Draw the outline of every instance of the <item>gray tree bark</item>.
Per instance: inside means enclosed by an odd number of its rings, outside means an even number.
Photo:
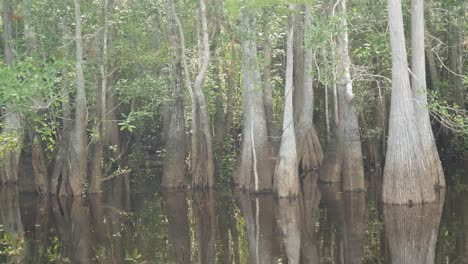
[[[271,71],[272,55],[270,39],[270,16],[271,14],[268,9],[264,9],[263,16],[264,21],[263,28],[264,39],[263,44],[264,59],[263,72],[263,82],[264,84],[263,89],[263,98],[265,111],[265,115],[267,124],[267,130],[270,141],[274,141],[277,135],[277,131],[276,124],[274,118],[273,111],[272,96],[273,98],[272,86]]]
[[[434,188],[434,184],[431,180],[433,174],[438,172],[433,171],[431,163],[434,159],[426,155],[421,136],[417,127],[416,112],[414,106],[408,72],[407,55],[405,41],[401,0],[387,0],[388,7],[392,62],[392,88],[388,143],[383,182],[383,202],[393,204],[417,203],[430,202],[435,201],[436,197],[436,191]]]
[[[361,144],[357,112],[355,107],[353,98],[354,96],[351,77],[351,63],[349,55],[347,26],[346,17],[340,18],[340,33],[336,40],[336,46],[340,62],[336,69],[337,84],[336,84],[338,107],[334,112],[338,111],[338,123],[335,120],[336,138],[329,146],[325,155],[325,162],[321,171],[321,181],[328,182],[342,182],[342,187],[344,191],[357,191],[364,190],[364,175],[362,151]],[[341,16],[346,15],[346,4],[347,0],[340,0],[337,6],[337,13]]]
[[[412,95],[414,103],[416,121],[424,154],[431,159],[429,165],[431,166],[430,170],[434,173],[426,176],[433,176],[430,180],[435,187],[445,187],[445,181],[444,174],[436,146],[434,136],[432,131],[427,103],[426,74],[425,47],[424,0],[411,0],[411,32],[412,54]]]
[[[185,154],[186,148],[184,143],[185,139],[184,104],[182,91],[183,87],[182,82],[183,78],[182,71],[182,67],[177,34],[176,22],[175,3],[171,0],[167,0],[166,5],[168,20],[167,26],[168,30],[172,65],[173,87],[173,91],[172,93],[174,100],[171,105],[170,117],[168,126],[163,129],[167,129],[166,136],[167,138],[165,147],[166,151],[166,155],[164,159],[162,186],[168,188],[173,188],[182,187],[186,185],[185,177],[186,173],[185,166]]]
[[[297,120],[296,140],[297,146],[299,167],[302,173],[306,174],[310,171],[315,170],[320,166],[323,159],[323,153],[319,139],[313,122],[314,104],[314,96],[313,79],[311,75],[313,67],[313,54],[312,50],[308,48],[304,48],[305,51],[302,56],[304,57],[303,62],[303,84],[300,86],[295,86],[295,95],[298,94],[302,95],[296,98],[297,106],[295,103],[294,107],[299,106],[301,107],[298,111],[296,122]],[[311,24],[311,16],[312,8],[310,5],[306,5],[305,10],[304,29],[305,35],[310,30]],[[302,87],[303,91],[299,93],[298,87]],[[304,42],[300,43],[295,43],[295,45],[304,45]]]
[[[87,135],[86,133],[88,118],[86,103],[86,98],[85,83],[83,71],[83,54],[82,31],[81,21],[82,23],[80,4],[81,0],[74,0],[75,14],[75,33],[76,55],[76,75],[77,93],[75,101],[75,117],[72,132],[71,130],[68,152],[68,161],[67,166],[69,171],[67,175],[62,175],[62,185],[60,189],[60,195],[82,195],[86,190],[84,189],[87,175]]]
[[[287,55],[285,85],[285,102],[283,122],[283,130],[275,174],[275,189],[279,197],[297,197],[299,193],[299,182],[297,156],[296,142],[293,107],[293,101],[294,85],[293,81],[294,53],[293,49],[295,28],[294,14],[291,14],[289,18],[289,22],[287,34]],[[297,6],[294,4],[290,4],[289,9],[293,12]]]
[[[192,164],[192,186],[195,188],[211,188],[215,185],[214,172],[214,165],[213,148],[210,121],[207,110],[205,96],[202,89],[203,83],[207,73],[210,60],[210,56],[208,32],[206,14],[205,0],[200,0],[200,11],[201,29],[203,49],[203,59],[201,62],[201,66],[195,80],[192,93]]]
[[[255,19],[252,13],[245,8],[241,11],[242,21],[241,27],[243,31],[241,42],[242,56],[242,73],[243,105],[244,111],[243,118],[242,149],[239,172],[240,178],[240,187],[254,192],[271,191],[273,182],[273,165],[270,158],[270,145],[268,139],[267,125],[262,87],[257,55],[257,47],[255,41]]]

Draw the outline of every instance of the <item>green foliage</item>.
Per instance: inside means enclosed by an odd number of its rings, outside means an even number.
[[[8,259],[20,255],[25,245],[24,246],[25,242],[24,239],[22,235],[13,235],[6,232],[5,231],[2,225],[0,225],[0,257],[5,257]]]

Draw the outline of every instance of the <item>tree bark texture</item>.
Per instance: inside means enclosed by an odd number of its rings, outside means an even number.
[[[323,158],[323,151],[313,122],[314,106],[314,93],[312,73],[313,65],[313,55],[312,50],[308,48],[304,48],[303,58],[303,84],[300,86],[295,86],[294,94],[300,94],[300,96],[296,98],[297,106],[295,103],[294,107],[299,106],[297,120],[296,140],[297,146],[299,167],[301,172],[305,174],[313,170],[315,170],[321,165]],[[306,5],[305,10],[304,29],[305,35],[311,27],[311,18],[312,8],[310,5]],[[304,42],[300,43],[295,43],[295,45],[304,45]],[[302,86],[302,93],[297,89]]]
[[[241,42],[242,56],[242,70],[243,105],[244,111],[243,118],[242,149],[239,172],[240,178],[240,187],[253,192],[271,191],[273,183],[273,165],[270,156],[270,145],[268,139],[267,123],[266,119],[262,87],[257,55],[257,47],[255,41],[255,19],[252,13],[244,8],[241,13],[243,34]]]
[[[346,12],[346,0],[340,0],[337,6],[338,15],[343,16],[340,20],[340,33],[336,39],[336,48],[340,62],[336,68],[336,92],[335,113],[335,122],[336,137],[332,139],[328,146],[325,154],[324,163],[320,170],[320,180],[324,182],[342,182],[342,187],[344,191],[357,191],[364,190],[364,177],[363,160],[360,135],[359,129],[358,116],[353,98],[354,96],[351,75],[351,63],[349,55],[347,24],[345,16]]]
[[[166,130],[166,141],[165,146],[166,154],[163,165],[163,173],[162,186],[168,188],[173,188],[182,187],[186,185],[185,177],[186,173],[185,168],[185,125],[184,118],[183,85],[182,64],[179,49],[178,39],[177,35],[175,5],[172,0],[167,0],[166,5],[168,17],[168,21],[167,25],[168,29],[172,66],[173,88],[172,96],[173,100],[170,106],[169,121],[168,126],[163,128]]]
[[[203,49],[203,58],[199,72],[194,83],[192,95],[192,155],[192,186],[195,188],[213,188],[215,183],[214,174],[214,165],[213,148],[210,121],[207,110],[207,106],[202,87],[207,73],[210,60],[210,55],[208,33],[205,2],[204,0],[200,0],[200,11],[201,29]]]
[[[430,169],[433,173],[426,177],[433,176],[430,180],[435,187],[445,187],[445,181],[444,174],[436,146],[434,136],[432,131],[427,103],[426,74],[425,49],[425,34],[424,11],[424,0],[411,0],[411,33],[412,55],[412,93],[414,104],[417,127],[419,132],[424,154],[430,159]]]
[[[294,197],[298,196],[299,190],[299,182],[297,156],[293,106],[293,101],[294,85],[293,80],[294,54],[294,50],[293,46],[294,42],[295,23],[294,18],[294,14],[291,14],[289,18],[289,22],[287,34],[287,55],[285,85],[285,101],[283,123],[283,128],[279,153],[275,173],[275,189],[279,197]],[[296,9],[295,4],[290,4],[288,8],[292,11]]]
[[[83,71],[83,54],[82,31],[81,21],[82,23],[80,4],[81,0],[74,0],[75,12],[75,33],[76,55],[76,74],[77,94],[75,100],[75,117],[72,130],[70,134],[66,166],[68,166],[68,174],[62,176],[60,191],[60,195],[74,195],[72,196],[82,195],[86,190],[84,190],[87,173],[87,127],[88,117],[86,101],[85,81]]]
[[[263,84],[264,82],[263,91],[263,97],[267,127],[268,135],[271,142],[274,142],[277,136],[277,131],[276,124],[274,119],[272,97],[273,99],[272,84],[271,71],[272,57],[272,53],[270,39],[270,19],[269,17],[271,14],[267,8],[263,12],[263,17],[264,21],[263,28],[264,39],[263,44],[264,59],[263,72]]]
[[[424,153],[425,149],[417,126],[416,113],[414,106],[408,72],[407,55],[405,41],[401,0],[387,0],[388,7],[392,63],[392,88],[388,143],[383,182],[383,202],[393,204],[433,202],[436,198],[436,192],[434,184],[431,180],[434,173],[431,163],[433,159]]]

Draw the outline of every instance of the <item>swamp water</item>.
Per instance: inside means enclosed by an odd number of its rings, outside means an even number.
[[[0,188],[0,263],[223,263],[441,263],[468,263],[468,202],[468,192],[456,191],[449,188],[437,203],[411,206],[382,206],[378,200],[378,192],[341,193],[336,185],[316,185],[313,176],[309,176],[304,179],[302,195],[298,200],[276,200],[273,195],[249,195],[241,192],[220,188],[213,192],[169,191],[146,191],[130,194],[108,191],[101,195],[83,198],[42,198],[31,195],[18,195],[17,190],[9,188]]]

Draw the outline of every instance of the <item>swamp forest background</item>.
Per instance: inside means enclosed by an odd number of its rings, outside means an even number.
[[[467,263],[468,229],[466,198],[468,187],[468,123],[467,106],[468,2],[461,0],[305,0],[2,0],[0,86],[0,262],[17,263]]]

